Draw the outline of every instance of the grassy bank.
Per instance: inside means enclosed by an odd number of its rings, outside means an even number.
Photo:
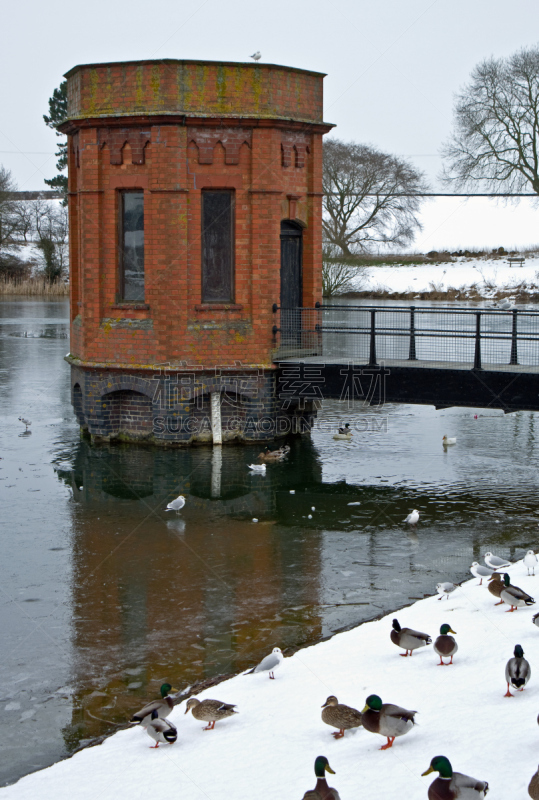
[[[69,285],[63,281],[50,283],[40,278],[31,278],[19,280],[6,278],[0,279],[0,295],[36,296],[45,297],[69,297]]]

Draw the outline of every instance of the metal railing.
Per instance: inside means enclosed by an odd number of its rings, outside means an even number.
[[[313,308],[281,308],[275,304],[273,308],[275,319],[273,330],[275,349],[275,361],[316,357],[325,361],[350,361],[374,366],[381,361],[422,362],[438,362],[466,365],[478,370],[489,364],[498,368],[504,365],[539,366],[539,311],[442,307],[388,306],[317,305]]]

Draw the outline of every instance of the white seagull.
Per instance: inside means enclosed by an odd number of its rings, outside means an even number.
[[[248,469],[252,471],[253,473],[257,473],[265,475],[266,471],[266,464],[250,464],[249,466],[248,464]]]
[[[470,568],[472,575],[480,579],[480,585],[482,585],[483,578],[490,577],[494,571],[492,568],[486,567],[477,563],[479,562],[473,562]]]
[[[524,566],[526,566],[528,571],[528,576],[530,573],[530,569],[532,570],[532,574],[535,575],[535,568],[538,562],[537,556],[535,554],[533,550],[528,550],[523,560]]]
[[[26,419],[22,417],[19,417],[18,420],[25,425],[26,432],[27,430],[28,432],[28,427],[32,424],[31,421]]]
[[[454,592],[457,587],[457,585],[453,583],[449,582],[441,582],[436,585],[436,589],[440,596],[438,599],[441,600],[445,596],[448,601],[450,593]]]
[[[448,446],[455,445],[457,441],[457,437],[448,437],[444,435],[442,440],[444,446]]]
[[[265,671],[269,672],[269,678],[274,680],[274,672],[281,664],[284,657],[280,648],[275,647],[272,652],[272,653],[267,656],[254,668],[246,673],[244,674],[251,674]]]
[[[487,566],[491,567],[494,571],[502,568],[506,568],[511,566],[511,562],[501,558],[493,555],[491,552],[487,552],[484,556],[484,560]]]
[[[185,497],[181,495],[172,501],[167,505],[166,511],[172,510],[178,512],[185,506]]]
[[[415,526],[417,523],[419,519],[420,512],[419,511],[414,509],[406,518],[404,522]]]
[[[256,51],[255,53],[250,56],[250,58],[254,59],[255,62],[257,62],[261,59],[261,55],[260,51]]]

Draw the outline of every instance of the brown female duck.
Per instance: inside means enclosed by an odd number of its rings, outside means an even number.
[[[331,735],[336,739],[343,737],[346,730],[362,726],[362,714],[357,710],[344,704],[340,704],[335,696],[329,696],[323,706],[321,715],[322,721],[329,725],[339,730]]]
[[[194,718],[209,723],[203,730],[212,730],[215,726],[215,722],[229,717],[238,712],[235,711],[235,704],[229,704],[219,701],[211,699],[205,699],[201,701],[194,697],[192,697],[187,700],[185,715],[191,710]]]

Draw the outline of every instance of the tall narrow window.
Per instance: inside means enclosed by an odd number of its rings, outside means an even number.
[[[202,195],[202,302],[233,302],[234,268],[234,192],[229,190],[203,190]]]
[[[121,193],[120,214],[120,298],[126,302],[144,302],[145,297],[144,276],[144,196],[142,191],[125,191]]]

